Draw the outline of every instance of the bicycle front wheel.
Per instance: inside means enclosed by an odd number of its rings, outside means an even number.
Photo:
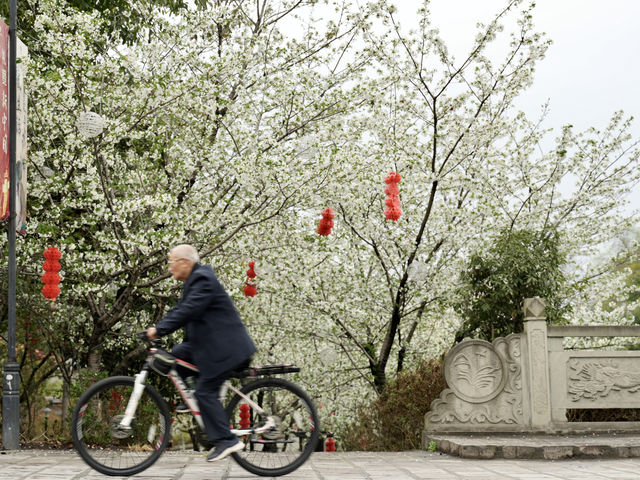
[[[315,449],[318,440],[320,427],[314,404],[303,390],[295,384],[280,378],[264,378],[249,383],[240,391],[264,410],[266,414],[260,414],[242,397],[235,395],[230,402],[226,410],[230,420],[231,428],[240,430],[255,429],[259,430],[264,424],[267,416],[272,418],[276,425],[262,433],[250,433],[239,438],[246,444],[243,450],[232,454],[237,463],[251,473],[262,476],[278,476],[290,473],[302,465]]]
[[[134,386],[134,378],[121,376],[107,378],[91,386],[80,398],[73,414],[71,432],[74,445],[79,454],[88,465],[104,474],[114,476],[128,476],[136,474],[151,466],[159,457],[169,443],[171,418],[166,403],[153,387],[146,385],[139,402],[130,428],[123,428],[120,424],[123,417]]]

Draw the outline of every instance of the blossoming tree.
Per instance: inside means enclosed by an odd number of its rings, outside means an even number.
[[[29,228],[19,245],[20,271],[23,278],[40,279],[43,248],[55,244],[62,252],[62,292],[53,311],[32,306],[31,314],[37,316],[68,382],[71,366],[122,372],[129,367],[132,333],[157,321],[176,298],[178,289],[166,271],[166,254],[173,245],[186,241],[197,246],[204,261],[213,263],[223,281],[239,277],[247,260],[247,245],[255,243],[254,228],[298,207],[310,193],[321,188],[322,178],[306,152],[310,138],[320,141],[339,129],[339,120],[351,107],[355,80],[364,62],[351,45],[354,36],[366,27],[360,13],[343,8],[337,21],[316,23],[307,18],[313,2],[262,1],[252,6],[232,1],[215,2],[208,8],[186,9],[177,17],[147,4],[132,5],[137,15],[147,18],[139,42],[124,46],[117,35],[109,33],[97,12],[83,13],[53,1],[43,1],[29,42],[30,154]],[[97,113],[106,124],[88,137],[78,121],[84,111]],[[301,33],[286,37],[279,31],[282,22],[299,22]],[[33,299],[41,287],[35,281],[31,288],[21,288],[23,300]]]
[[[466,58],[453,59],[430,20],[427,4],[419,12],[419,31],[407,33],[396,21],[393,7],[381,0],[362,8],[335,0],[332,21],[313,21],[316,1],[262,0],[255,2],[220,1],[173,15],[140,2],[132,5],[138,17],[147,19],[138,41],[125,45],[103,25],[98,13],[84,13],[44,0],[30,40],[30,185],[28,233],[19,246],[21,278],[39,278],[42,249],[53,243],[62,251],[62,292],[52,313],[33,302],[35,288],[22,290],[24,302],[41,321],[58,364],[69,382],[69,365],[126,372],[132,357],[131,333],[157,321],[180,293],[164,267],[168,248],[184,241],[195,245],[225,283],[260,347],[260,360],[303,363],[307,385],[336,422],[368,393],[382,390],[389,376],[417,358],[443,353],[460,323],[450,308],[459,274],[470,251],[489,250],[492,237],[506,229],[559,232],[563,254],[570,258],[584,254],[631,223],[616,213],[621,196],[638,179],[637,152],[627,136],[628,120],[616,113],[605,130],[577,133],[567,126],[547,153],[538,150],[545,131],[513,109],[514,99],[531,83],[536,63],[544,57],[548,42],[534,30],[531,8],[511,0],[492,22],[481,27]],[[594,284],[607,296],[619,283],[620,272],[606,270],[597,284],[588,281],[592,271],[576,272],[566,296],[587,295]],[[80,113],[93,111],[105,120],[104,132],[83,138],[76,123]],[[589,315],[578,307],[582,319],[597,320],[598,304],[592,302]],[[252,273],[250,296],[243,295],[250,260]],[[518,19],[516,31],[502,31],[508,17]],[[502,55],[489,50],[502,41]],[[393,192],[384,180],[393,172]],[[569,178],[576,187],[563,188]]]
[[[590,255],[608,238],[626,230],[638,218],[621,215],[625,195],[638,179],[638,148],[628,135],[629,121],[620,113],[614,114],[606,128],[577,133],[567,125],[546,152],[539,147],[549,132],[514,109],[513,100],[531,83],[536,63],[543,59],[548,43],[534,28],[531,7],[510,1],[491,23],[481,27],[469,55],[456,61],[449,53],[430,20],[428,9],[422,9],[418,33],[406,33],[396,22],[393,7],[384,7],[379,20],[389,28],[384,35],[368,37],[373,56],[370,98],[345,121],[345,132],[317,154],[327,163],[327,189],[312,197],[308,208],[286,222],[276,222],[260,233],[275,248],[259,255],[268,268],[252,306],[255,316],[273,318],[263,335],[271,335],[271,353],[296,350],[299,360],[320,365],[313,380],[341,415],[348,415],[353,399],[383,388],[388,376],[419,357],[440,355],[451,343],[460,321],[450,310],[465,263],[471,252],[488,251],[499,232],[525,230],[543,236],[559,232],[562,254],[574,259]],[[608,265],[595,274],[593,269],[568,268],[565,300],[574,304],[572,322],[630,321],[621,308],[614,311],[605,308],[609,300],[625,295],[620,278],[625,274]],[[403,176],[398,186],[403,215],[397,220],[385,218],[385,179],[393,171]],[[313,233],[325,206],[337,210],[332,233],[325,237]],[[489,56],[489,48],[502,41],[503,56]],[[507,18],[518,18],[516,31],[503,31]]]

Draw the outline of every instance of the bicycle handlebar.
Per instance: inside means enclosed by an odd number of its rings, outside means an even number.
[[[154,346],[159,346],[161,345],[161,341],[157,338],[152,340],[148,338],[146,330],[142,331],[136,332],[135,336],[141,341],[148,343]]]

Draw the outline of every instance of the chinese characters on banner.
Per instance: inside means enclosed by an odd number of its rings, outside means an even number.
[[[25,85],[26,65],[28,51],[24,43],[17,39],[16,48],[17,65],[16,74],[16,176],[17,180],[16,191],[16,229],[23,233],[26,226],[27,180],[26,170],[27,154],[27,97]],[[7,25],[0,20],[0,220],[5,220],[9,215],[9,185],[10,181],[9,162],[9,32]]]
[[[9,65],[8,56],[9,30],[7,26],[4,22],[0,21],[0,220],[6,219],[9,215],[9,112],[8,81]]]

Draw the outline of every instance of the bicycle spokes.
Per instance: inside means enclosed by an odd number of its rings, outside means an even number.
[[[139,471],[152,463],[160,452],[167,444],[170,422],[166,405],[157,392],[146,387],[139,397],[133,418],[128,426],[124,421],[126,409],[133,391],[133,380],[124,376],[119,379],[108,379],[95,385],[81,398],[78,412],[74,419],[74,444],[85,461],[103,473],[111,475],[124,475]]]
[[[244,398],[236,397],[229,407],[230,423],[233,430],[245,444],[244,450],[234,455],[237,461],[251,472],[261,475],[280,475],[290,472],[302,463],[314,449],[318,434],[315,410],[305,393],[294,385],[279,379],[267,379],[253,383],[242,390],[243,394],[262,408],[264,413],[257,412]]]

